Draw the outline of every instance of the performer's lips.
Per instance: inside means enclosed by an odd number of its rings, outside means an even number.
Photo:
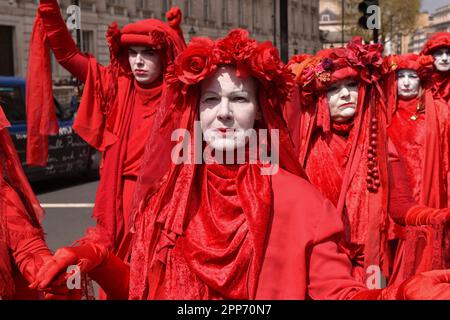
[[[144,70],[139,69],[135,70],[135,73],[139,75],[143,75],[147,74],[147,71],[145,70]]]
[[[350,108],[355,108],[355,103],[348,103],[344,104],[338,107],[341,109]]]
[[[218,128],[215,130],[223,135],[226,135],[227,133],[231,133],[235,132],[235,129],[233,128]]]

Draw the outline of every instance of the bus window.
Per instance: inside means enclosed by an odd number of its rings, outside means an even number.
[[[26,118],[24,98],[24,93],[22,87],[0,87],[0,105],[2,105],[4,111],[7,118],[12,124],[17,123],[21,123],[26,122]]]

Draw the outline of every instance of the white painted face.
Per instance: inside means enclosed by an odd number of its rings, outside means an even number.
[[[131,69],[133,74],[137,81],[141,84],[150,84],[159,78],[162,72],[162,62],[160,57],[152,48],[143,46],[129,46],[128,49],[128,56]]]
[[[227,66],[218,69],[214,75],[209,78],[204,80],[201,85],[201,94],[199,107],[200,113],[200,121],[203,133],[206,141],[212,148],[222,151],[231,151],[235,149],[244,147],[246,143],[246,131],[254,128],[255,121],[259,116],[259,108],[257,96],[257,86],[255,80],[252,78],[241,79],[236,76],[235,68]]]
[[[406,100],[414,98],[418,96],[420,87],[420,79],[416,71],[409,69],[402,69],[397,71],[398,93],[399,97]]]
[[[440,48],[433,52],[433,56],[435,61],[434,64],[437,70],[442,72],[446,72],[450,70],[450,48]]]
[[[353,118],[356,112],[356,108],[358,99],[358,91],[359,81],[352,78],[349,78],[338,81],[329,87],[327,93],[327,97],[329,106],[331,121],[338,123],[344,123]]]

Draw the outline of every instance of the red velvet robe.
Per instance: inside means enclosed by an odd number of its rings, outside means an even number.
[[[311,184],[299,177],[281,169],[271,179],[273,217],[269,224],[261,269],[257,282],[255,299],[350,299],[357,293],[366,289],[351,276],[352,265],[345,253],[339,251],[337,243],[343,231],[342,222],[331,202],[325,199]],[[210,216],[217,231],[215,235],[211,235],[204,250],[195,251],[192,257],[187,249],[185,237],[191,237],[195,243],[203,238],[194,215],[189,222],[185,235],[179,238],[165,260],[165,276],[156,296],[157,299],[222,299],[221,294],[205,284],[204,276],[219,279],[218,287],[233,291],[237,289],[233,281],[227,282],[238,274],[248,274],[236,265],[243,261],[238,257],[250,247],[240,244],[246,231],[248,222],[240,211],[240,205],[229,204],[230,199],[231,191],[228,187],[221,192],[222,202],[209,205],[223,208],[218,215]],[[203,260],[202,253],[209,255],[215,250],[213,257],[224,255],[216,267],[208,258],[205,265],[196,266],[196,262]],[[210,187],[216,192],[222,189],[221,185],[213,183]],[[239,249],[228,257],[224,251],[232,250],[237,245]],[[216,251],[222,240],[223,250]],[[191,225],[196,231],[193,235],[190,231]],[[229,274],[230,268],[239,268]],[[222,239],[220,233],[229,234]],[[217,267],[218,274],[212,274]],[[146,264],[145,259],[139,264]],[[202,196],[201,201],[208,197]],[[138,298],[131,295],[131,299]]]

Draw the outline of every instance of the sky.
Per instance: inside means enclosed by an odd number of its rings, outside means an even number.
[[[432,13],[434,13],[437,8],[450,4],[450,0],[421,0],[422,2],[422,6],[421,11],[427,11],[431,14]]]

